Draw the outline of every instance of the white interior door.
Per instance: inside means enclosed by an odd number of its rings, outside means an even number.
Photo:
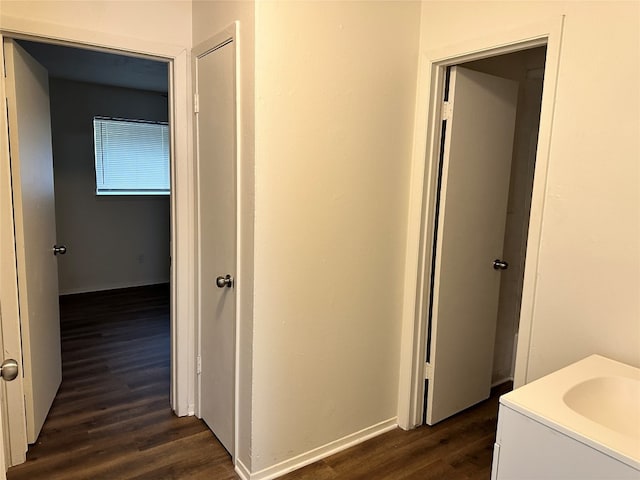
[[[487,398],[490,391],[501,270],[494,269],[493,262],[502,256],[517,101],[518,83],[455,66],[451,72],[446,123],[439,211],[436,238],[432,315],[431,357],[428,365],[429,377],[427,396],[427,423],[431,425]]]
[[[7,463],[6,458],[10,457],[11,453],[9,448],[10,440],[10,429],[7,423],[7,403],[6,390],[0,387],[0,429],[2,430],[0,433],[0,480],[6,480]],[[3,321],[2,312],[0,310],[0,353],[0,363],[4,363],[4,359],[9,360],[9,358],[4,356],[2,328]]]
[[[5,389],[0,389],[0,429],[2,430],[0,433],[0,480],[6,480],[7,463],[5,459],[5,450],[8,445],[9,441],[8,437],[9,433],[9,429],[6,423],[7,416],[6,415],[7,409]],[[0,311],[0,352],[2,352],[2,317]],[[0,363],[4,362],[5,358],[0,354]]]
[[[200,415],[228,451],[233,455],[234,437],[235,365],[235,307],[236,297],[234,281],[236,266],[236,113],[235,86],[235,42],[225,38],[228,43],[211,42],[194,50],[195,75],[197,102],[196,124],[198,169],[200,332]]]
[[[11,458],[11,452],[9,446],[11,442],[10,435],[10,427],[7,422],[8,418],[7,392],[4,388],[0,388],[0,429],[2,430],[0,433],[0,480],[6,480],[7,460]],[[3,340],[3,320],[2,311],[0,311],[0,353],[0,363],[6,365],[5,360],[12,360],[16,363],[16,360],[5,356],[5,352]],[[7,379],[8,384],[9,383],[16,380]],[[3,372],[3,378],[6,376]],[[5,383],[1,379],[0,382]],[[25,418],[22,414],[21,418]]]
[[[47,71],[12,40],[4,40],[11,165],[21,332],[10,326],[4,330],[5,343],[11,343],[17,338],[22,340],[22,359],[18,358],[23,375],[24,405],[9,405],[10,413],[25,408],[28,443],[35,443],[60,384],[62,376],[60,344],[57,261],[53,251],[56,239],[52,151]]]

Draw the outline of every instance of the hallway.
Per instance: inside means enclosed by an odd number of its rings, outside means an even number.
[[[230,457],[203,422],[193,417],[177,418],[169,408],[169,291],[167,285],[63,296],[60,300],[63,368],[63,381],[36,445],[30,447],[26,463],[9,469],[7,480],[165,480],[190,479],[237,480]],[[423,427],[407,432],[397,429],[284,476],[282,480],[389,480],[410,479],[485,480],[489,478],[496,424],[498,395],[509,389],[510,384],[495,388],[490,399],[433,427]]]
[[[326,458],[282,477],[281,480],[489,480],[496,431],[499,396],[512,389],[511,382],[493,388],[490,398],[432,427],[424,426],[408,431],[396,429]]]

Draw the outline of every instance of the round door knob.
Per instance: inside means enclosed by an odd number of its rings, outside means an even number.
[[[231,288],[233,285],[233,278],[228,274],[225,276],[218,276],[216,279],[216,284],[218,288],[226,288],[224,287]]]
[[[6,381],[12,381],[17,377],[18,373],[18,364],[16,360],[12,359],[6,359],[0,366],[0,376]]]
[[[62,245],[58,246],[59,245],[54,245],[53,247],[53,251],[54,255],[62,255],[66,254],[67,248],[66,250],[66,246]]]
[[[499,259],[495,259],[493,262],[493,268],[496,270],[505,270],[507,269],[509,265],[508,262]]]

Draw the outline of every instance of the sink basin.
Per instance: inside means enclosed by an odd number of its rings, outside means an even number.
[[[597,355],[592,355],[584,359],[525,385],[501,397],[500,404],[531,418],[544,425],[595,449],[635,469],[638,473],[635,478],[640,479],[640,369]]]
[[[612,377],[598,377],[585,380],[570,388],[563,397],[564,403],[576,412],[594,422],[598,423],[627,436],[633,437],[637,436],[640,429],[640,381],[632,378],[610,376]]]

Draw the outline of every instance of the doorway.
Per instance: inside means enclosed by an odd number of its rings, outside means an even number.
[[[51,118],[57,242],[67,247],[64,255],[58,255],[59,294],[64,295],[169,283],[170,233],[170,203],[168,129],[168,67],[165,62],[27,41],[17,41],[19,45],[49,72],[49,91]]]
[[[169,256],[174,257],[174,263],[171,274],[172,279],[171,284],[170,294],[172,298],[171,316],[171,335],[173,336],[171,349],[167,348],[167,356],[171,355],[170,366],[167,370],[171,371],[171,403],[176,413],[184,415],[189,412],[184,408],[175,408],[181,405],[176,405],[184,394],[189,392],[180,392],[176,383],[176,373],[179,369],[177,363],[178,350],[184,351],[185,344],[184,340],[179,344],[175,343],[176,330],[184,329],[184,325],[178,324],[175,314],[176,308],[176,304],[180,298],[180,303],[184,303],[185,299],[178,295],[178,287],[173,280],[177,269],[178,265],[175,253],[177,249],[175,248],[176,244],[175,240],[176,236],[175,232],[175,228],[171,228],[171,235],[169,231],[169,223],[174,225],[178,222],[177,215],[171,215],[171,219],[169,218],[170,212],[175,212],[179,206],[176,198],[169,199],[166,195],[162,200],[164,204],[162,210],[164,213],[164,217],[163,221],[165,233],[159,236],[165,238],[164,251],[160,254],[166,265],[161,274],[161,279],[164,283],[169,281]],[[11,453],[7,457],[10,461],[7,463],[12,464],[22,463],[26,448],[25,434],[19,434],[20,426],[20,421],[12,421],[12,419],[18,417],[15,413],[4,417],[9,419],[7,427],[8,432],[4,439],[8,440],[5,444],[11,451],[6,453]],[[66,136],[67,143],[62,142],[62,154],[55,156],[62,157],[69,156],[70,150],[77,148],[81,150],[89,145],[89,151],[91,152],[89,156],[89,163],[92,169],[93,157],[93,140],[89,133],[89,138],[85,135],[79,135],[71,128],[68,130],[61,128],[63,136]],[[170,75],[174,72],[171,67],[174,66],[169,59],[159,62],[159,58],[155,57],[152,62],[154,64],[161,63],[164,74],[164,78],[161,83],[164,83],[165,89],[160,109],[164,111],[164,119],[166,123],[171,118],[175,118],[174,109],[171,107],[174,101],[170,92],[167,92],[167,87],[170,82]],[[65,104],[70,110],[74,107],[73,102],[76,95],[82,96],[80,90],[88,88],[86,82],[83,84],[77,83],[73,86],[66,80],[55,80],[58,84],[56,88],[61,95],[58,96],[59,104],[63,106],[60,108],[58,113],[62,112],[63,114],[67,113],[64,108]],[[8,343],[11,343],[14,353],[10,355],[18,358],[22,358],[22,347],[19,334],[16,338],[9,338],[15,335],[7,335],[8,331],[6,322],[12,322],[11,329],[14,332],[19,332],[21,327],[18,321],[18,315],[15,315],[15,320],[12,318],[3,317],[3,328],[5,328],[4,336],[5,346],[5,351]],[[8,404],[5,411],[10,410],[12,411],[17,408],[22,404],[20,399],[22,395],[21,388],[15,389],[12,385],[11,388],[4,386],[7,390],[16,390],[16,395],[9,394],[5,396]],[[175,140],[176,136],[173,130],[175,129],[175,125],[172,125],[174,128],[168,128],[171,141],[167,140],[165,141],[167,153],[172,152],[171,157],[173,158],[175,152],[182,151],[176,144]],[[18,303],[18,295],[17,286],[15,286],[15,297],[9,291],[3,291],[3,309],[12,305]],[[72,47],[64,47],[58,46],[54,47],[46,44],[37,44],[30,42],[22,42],[28,48],[36,48],[39,46],[43,48],[49,48],[60,49],[69,51]],[[12,282],[16,282],[16,278],[20,278],[19,271],[17,274],[14,269],[13,273],[9,272],[3,272],[7,275],[1,280],[7,285],[11,285]],[[152,262],[154,258],[145,257],[145,253],[137,253],[137,263],[141,264],[147,262]],[[99,54],[91,50],[81,49],[71,49],[77,52],[83,53],[88,56],[105,55],[109,55],[104,53]],[[40,426],[37,425],[29,431],[33,432],[28,436],[30,443],[34,441]],[[88,202],[76,199],[75,203],[80,210],[86,208]],[[66,258],[61,255],[65,251],[59,245],[55,252],[58,258]],[[68,118],[61,118],[57,123],[63,127],[68,127],[67,122]],[[64,59],[67,55],[63,54],[55,60],[59,64],[64,63]],[[95,176],[92,185],[89,189],[91,195],[95,195]],[[113,265],[117,262],[107,260],[113,256],[107,254],[105,263]],[[94,285],[88,285],[88,290],[97,290],[102,289],[98,286]],[[65,291],[61,293],[77,293],[77,290],[72,287]],[[132,57],[118,56],[121,62],[125,62]],[[173,161],[171,163],[171,169],[174,174],[177,167]],[[108,289],[120,286],[118,285],[108,284],[104,286]],[[47,405],[44,407],[44,417],[51,402],[46,401]],[[13,235],[12,231],[10,232],[3,230],[3,236]],[[97,255],[99,261],[105,259],[101,257],[102,252],[98,250]],[[81,71],[88,65],[84,64],[74,70]],[[110,215],[112,216],[121,217],[125,214],[122,212]],[[24,301],[25,292],[20,291],[21,301]],[[7,228],[5,221],[8,217],[3,217],[3,229]],[[88,263],[86,271],[92,269],[91,262],[84,262]],[[144,223],[144,220],[135,220],[129,223]],[[94,239],[94,242],[83,242],[86,248],[87,243],[97,243],[98,239]],[[182,287],[180,291],[188,294],[187,288]],[[167,302],[164,303],[168,306],[169,289],[166,289],[167,295]],[[77,178],[67,183],[66,187],[69,187],[70,183],[74,183]],[[82,184],[82,188],[86,188],[86,183],[80,182],[76,183]],[[139,63],[144,61],[138,57],[135,61]],[[53,394],[57,388],[55,384],[52,388]],[[167,324],[167,339],[169,335],[169,327]],[[55,287],[55,296],[57,300],[57,287]],[[8,205],[10,208],[12,204],[9,199]],[[146,66],[149,67],[149,60],[147,60]],[[169,315],[167,315],[167,323],[169,323]],[[4,177],[3,181],[11,179]],[[169,241],[170,235],[174,241]],[[94,172],[90,172],[90,175],[95,175]],[[156,282],[143,282],[144,283],[158,283]],[[94,96],[100,97],[100,93]],[[183,211],[181,218],[185,216]],[[34,60],[33,63],[37,64],[38,62]],[[18,402],[12,403],[13,399]],[[116,76],[121,78],[122,74]],[[10,279],[11,275],[13,275],[13,279]],[[24,330],[23,332],[23,342],[24,340]],[[8,165],[8,156],[6,165]],[[108,224],[106,230],[109,230]],[[49,252],[52,258],[54,256]],[[166,396],[169,397],[169,391]],[[77,227],[75,232],[78,233]],[[57,349],[59,352],[59,344]],[[9,192],[12,190],[9,187]],[[68,188],[63,189],[68,191]],[[54,226],[53,230],[57,229]],[[120,103],[127,103],[121,101]],[[18,47],[22,49],[24,47]]]
[[[448,67],[540,47],[546,47],[542,101],[530,214],[526,256],[514,377],[514,388],[527,382],[528,363],[537,277],[537,273],[550,147],[563,25],[563,17],[559,16],[546,21],[491,33],[486,36],[469,39],[462,43],[421,52],[418,82],[416,119],[410,190],[409,215],[399,386],[398,425],[408,430],[423,423],[425,380],[429,379],[430,369],[425,363],[427,347],[427,325],[432,275],[432,260],[441,139],[442,97]]]
[[[546,46],[494,57],[463,64],[467,68],[519,82],[518,106],[517,106],[513,153],[503,251],[504,258],[510,260],[508,268],[501,273],[500,289],[492,374],[492,386],[514,380],[516,351],[530,215],[540,119],[546,55]]]
[[[432,425],[489,397],[492,386],[513,380],[514,356],[519,319],[542,94],[546,47],[536,48],[447,67],[446,80],[442,94],[443,107],[436,210],[434,226],[434,245],[430,260],[432,274],[428,296],[424,412],[424,422]]]

